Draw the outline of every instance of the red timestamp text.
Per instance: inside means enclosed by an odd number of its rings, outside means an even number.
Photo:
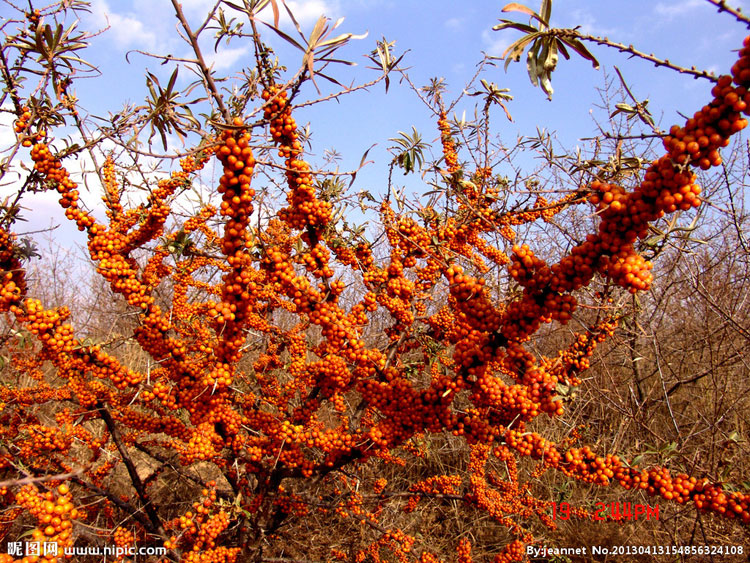
[[[580,517],[587,517],[597,521],[613,520],[617,521],[626,520],[637,520],[641,519],[652,520],[659,520],[659,505],[655,505],[626,502],[613,502],[607,503],[601,502],[597,502],[593,511],[589,513],[573,509],[569,503],[565,502],[551,502],[552,514],[552,520],[569,520],[571,516]]]

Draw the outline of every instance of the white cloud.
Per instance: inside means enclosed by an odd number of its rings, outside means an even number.
[[[595,17],[589,12],[579,9],[573,11],[570,15],[571,20],[574,22],[572,27],[579,27],[580,31],[587,34],[592,34],[595,26]]]
[[[317,21],[320,16],[324,15],[332,19],[337,17],[339,12],[337,3],[324,0],[289,0],[287,4],[295,18],[302,25],[311,24]]]
[[[295,18],[301,25],[312,24],[322,15],[332,18],[337,18],[340,11],[339,0],[285,0],[286,4],[292,12]],[[191,21],[200,22],[215,4],[215,0],[181,0],[183,11],[191,17]],[[280,20],[285,24],[292,24],[284,7],[284,0],[275,0],[279,10]],[[261,13],[263,20],[269,22],[273,21],[273,13],[270,3]],[[227,14],[237,13],[227,6],[221,6]],[[136,1],[152,4],[154,0],[138,0]],[[242,5],[241,0],[237,0],[237,4]]]
[[[696,8],[706,3],[701,0],[679,0],[679,1],[667,3],[668,2],[659,2],[654,7],[654,13],[663,18],[669,19],[673,19],[677,17],[688,15],[690,13]]]
[[[465,21],[463,18],[453,17],[448,19],[444,23],[445,27],[451,30],[455,31],[460,30],[464,28]]]
[[[513,41],[509,35],[507,34],[484,30],[482,33],[482,41],[485,46],[484,51],[489,55],[498,57],[502,55],[507,48],[511,45]]]
[[[604,36],[614,36],[621,37],[624,35],[615,28],[610,27],[608,28],[602,27],[597,21],[594,15],[589,11],[581,9],[577,9],[569,12],[567,27],[578,27],[581,32],[585,34]]]
[[[13,230],[23,233],[47,228],[51,224],[62,224],[67,221],[59,205],[60,196],[56,190],[47,190],[34,193],[26,192],[19,202],[22,209],[20,215],[27,222],[19,222],[14,225]],[[22,147],[14,157],[7,171],[0,182],[0,202],[7,198],[14,200],[22,184],[33,167],[29,154],[29,149]],[[16,138],[13,128],[14,115],[3,110],[0,114],[0,159],[8,155],[8,149],[16,145]],[[80,184],[80,177],[71,172],[71,177]],[[2,109],[7,110],[12,109],[11,104],[5,104]],[[69,170],[77,164],[65,162]],[[79,189],[86,190],[81,185]]]
[[[240,48],[220,48],[217,53],[212,50],[204,54],[206,61],[210,68],[213,64],[213,71],[223,71],[232,68],[236,62],[245,57],[249,56],[250,51],[250,47],[242,47]]]
[[[109,28],[105,35],[115,41],[119,47],[134,48],[151,51],[160,49],[161,42],[157,33],[133,13],[121,14],[111,9],[105,0],[93,3],[91,17],[95,26],[99,28]]]
[[[203,15],[207,14],[208,10],[212,8],[216,4],[215,0],[181,0],[180,3],[182,6],[184,11],[194,13],[197,15]],[[170,7],[171,10],[171,4]]]
[[[323,15],[334,20],[338,18],[340,14],[340,8],[338,0],[286,0],[286,5],[292,13],[297,22],[302,26],[312,25]],[[288,15],[280,0],[276,2],[279,8],[280,25],[287,27],[291,24],[291,20]],[[270,3],[261,13],[263,18],[270,23],[273,21],[273,12]]]

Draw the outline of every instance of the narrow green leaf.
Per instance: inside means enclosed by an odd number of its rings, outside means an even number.
[[[294,46],[298,49],[304,52],[305,48],[287,34],[277,27],[276,27],[269,23],[265,22],[260,21],[270,28],[281,37],[288,42]]]
[[[561,39],[564,43],[574,50],[581,56],[586,59],[592,62],[592,66],[596,69],[600,68],[599,67],[599,63],[597,59],[591,54],[581,42],[574,38],[566,37]]]
[[[532,26],[525,24],[517,22],[506,20],[500,20],[504,22],[504,23],[493,26],[492,30],[498,31],[504,29],[515,29],[527,33],[532,33],[540,31]]]
[[[300,35],[304,37],[304,36],[302,32],[301,27],[288,6],[287,6],[285,2],[283,4],[290,18],[295,26],[296,29]]]
[[[171,93],[176,82],[176,81],[178,74],[179,67],[177,66],[170,77],[166,90],[167,93]]]
[[[558,48],[560,53],[564,56],[566,60],[570,60],[570,56],[564,43],[559,39],[555,39],[557,47]]]

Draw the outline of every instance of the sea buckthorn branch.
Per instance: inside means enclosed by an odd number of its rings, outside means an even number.
[[[324,333],[329,339],[334,336],[334,331],[329,332],[325,326],[332,321],[332,314],[334,319],[339,318],[342,313],[338,307],[327,306],[326,303],[330,300],[332,300],[331,296],[336,294],[333,290],[328,292],[329,297],[321,303],[320,298],[314,293],[312,294],[318,303],[314,306],[314,310],[309,313],[311,321],[316,324],[321,324],[324,328]],[[289,293],[294,289],[295,304],[299,307],[301,306],[303,311],[307,309],[304,297],[304,294],[301,295],[300,287],[310,293],[309,286],[299,286],[300,280],[295,276],[291,270],[287,270],[289,273],[281,278],[282,287],[286,286]],[[290,168],[302,166],[303,171],[300,177],[293,174],[287,176],[297,185],[309,186],[309,179],[305,174],[306,169],[304,164],[300,165],[300,161],[290,162],[288,158],[288,164]],[[276,128],[272,130],[273,137],[283,138],[285,134],[293,131],[292,123],[286,120],[282,126],[281,120]],[[317,251],[322,252],[316,244],[312,244],[319,236],[316,229],[312,229],[308,228],[301,236],[312,246],[313,254]],[[300,222],[301,217],[292,216],[286,211],[282,211],[282,217],[294,228],[300,228],[304,226]],[[317,398],[317,393],[316,389],[321,388],[325,389],[328,385],[324,384],[315,386],[309,396],[314,405]],[[271,254],[275,264],[277,264],[275,270],[278,269],[278,265],[282,264],[281,260],[282,256],[278,254]],[[293,195],[298,192],[292,184],[290,198],[299,197],[310,197],[309,191],[306,191],[307,196]],[[352,341],[356,343],[358,339],[355,334],[350,333],[345,341],[351,345]],[[296,156],[295,141],[291,140],[289,154]],[[347,337],[347,333],[338,328],[335,332],[335,336],[340,339],[342,336]],[[308,214],[307,220],[313,223],[313,227],[317,226],[320,222]],[[269,118],[278,109],[272,106],[268,111]],[[324,252],[322,260],[316,259],[315,266],[327,260]],[[320,367],[316,365],[316,372],[321,374]],[[321,274],[326,278],[325,270]],[[312,208],[316,208],[316,205],[312,204]],[[285,154],[284,149],[280,153]],[[291,284],[286,280],[292,280]],[[339,349],[330,346],[331,349]],[[323,392],[326,394],[331,392]],[[296,181],[299,177],[299,182]]]
[[[136,520],[143,524],[146,529],[151,524],[143,512],[124,501],[118,496],[97,486],[87,482],[78,476],[77,472],[68,472],[72,474],[69,478],[69,480],[91,491],[115,504]],[[37,474],[37,477],[28,477],[38,480],[48,480],[49,474],[40,474],[37,473],[42,473],[30,467],[26,467],[27,471],[23,469],[18,470],[27,475],[32,474]],[[71,517],[77,518],[81,516],[81,510],[72,511],[74,507],[69,507],[70,511]],[[40,493],[41,492],[39,488],[34,489]],[[24,487],[34,486],[33,484],[29,485],[28,484]],[[26,491],[33,491],[27,487]],[[45,496],[50,493],[46,491]],[[45,501],[50,499],[44,498]]]
[[[540,311],[533,305],[546,298],[550,291],[567,292],[577,289],[588,283],[597,270],[613,278],[615,282],[633,291],[647,289],[650,283],[649,265],[634,250],[633,243],[647,234],[648,223],[679,208],[684,210],[699,205],[699,189],[694,183],[695,176],[682,168],[686,165],[696,165],[706,169],[721,162],[717,149],[726,146],[730,135],[746,126],[747,121],[739,114],[747,109],[747,102],[743,100],[748,88],[742,82],[750,77],[743,49],[740,61],[732,68],[737,86],[733,88],[731,76],[722,77],[712,91],[715,97],[713,101],[698,112],[682,128],[675,126],[664,140],[665,147],[669,152],[649,168],[641,185],[633,192],[626,194],[621,187],[595,182],[591,188],[605,195],[592,194],[590,201],[600,206],[601,223],[598,234],[589,235],[585,243],[574,248],[571,255],[549,269],[548,283],[535,282],[536,288],[525,288],[522,300],[510,304],[503,329],[506,334],[530,334],[536,329],[538,321],[550,307],[544,305]],[[529,252],[521,249],[516,252],[519,275],[527,268],[546,270],[546,266],[531,255],[527,260],[523,258]],[[520,313],[522,308],[534,312],[526,315]]]
[[[530,483],[520,483],[517,459],[508,448],[503,445],[492,448],[486,445],[477,445],[472,448],[472,455],[470,459],[470,491],[467,495],[467,500],[471,502],[483,502],[482,497],[489,495],[495,496],[499,494],[499,502],[494,505],[507,503],[506,509],[501,508],[500,513],[517,512],[526,518],[535,512],[548,527],[552,523],[545,515],[547,505],[529,494]],[[506,473],[506,478],[502,479],[493,471],[489,470],[490,455],[502,462]],[[493,490],[487,485],[493,485]]]
[[[439,114],[438,125],[440,133],[443,152],[448,174],[453,174],[461,170],[456,151],[456,146],[451,134],[451,129],[445,111],[441,110]]]
[[[309,226],[310,230],[302,235],[313,248],[331,219],[331,203],[316,199],[309,164],[297,158],[302,155],[302,145],[298,139],[296,122],[291,114],[291,107],[288,102],[286,91],[274,85],[264,91],[262,97],[270,102],[264,107],[264,116],[270,123],[270,133],[273,139],[279,146],[279,154],[285,158],[289,188],[287,198],[290,206],[279,211],[279,217],[293,229],[305,231]]]
[[[536,288],[525,288],[524,301],[531,307],[532,301],[540,301],[548,291],[567,292],[588,283],[596,269],[613,278],[615,282],[634,292],[648,288],[651,278],[648,272],[650,265],[634,252],[633,243],[646,235],[648,223],[669,212],[699,205],[699,188],[693,184],[694,175],[684,173],[675,165],[694,164],[707,167],[720,161],[715,147],[725,146],[733,129],[740,130],[747,123],[721,98],[715,98],[714,102],[696,114],[695,118],[688,121],[687,130],[703,133],[704,129],[696,126],[700,120],[711,137],[700,134],[702,148],[693,135],[687,134],[690,147],[676,137],[665,137],[665,147],[671,152],[649,168],[641,185],[634,193],[626,194],[620,187],[594,182],[591,187],[605,196],[591,195],[591,202],[600,205],[602,221],[598,234],[588,236],[585,243],[574,248],[571,255],[548,270],[547,283],[536,281]],[[519,277],[528,267],[547,271],[545,265],[531,255],[526,259],[527,249],[516,250]],[[730,85],[732,79],[725,76],[714,90],[718,94],[726,93],[727,99],[734,104],[739,96]],[[529,316],[528,321],[518,318],[519,306],[512,304],[508,319],[528,327],[523,332],[532,333],[536,322]],[[686,136],[685,130],[674,126],[672,133],[682,137]],[[504,330],[516,330],[506,321]],[[726,111],[735,122],[725,118]],[[533,277],[533,269],[524,273]],[[719,134],[718,129],[724,130],[724,136]]]
[[[661,467],[646,469],[626,465],[617,455],[598,456],[587,446],[580,448],[571,448],[564,452],[558,451],[556,445],[533,433],[520,433],[515,430],[507,430],[504,436],[505,444],[522,454],[543,461],[546,466],[555,468],[569,476],[583,481],[605,486],[613,482],[617,482],[626,489],[641,489],[651,496],[658,495],[667,500],[685,504],[691,502],[700,512],[712,512],[725,517],[739,520],[746,524],[750,523],[750,495],[737,491],[727,492],[721,484],[712,483],[707,479],[700,479],[681,473],[674,476],[668,469]]]
[[[226,106],[222,97],[214,80],[212,72],[206,64],[198,40],[200,32],[205,28],[202,25],[197,32],[193,32],[182,10],[182,6],[177,0],[173,0],[172,3],[177,18],[186,35],[196,57],[196,62],[206,86],[206,90],[209,94],[223,116],[225,123],[232,122],[232,117],[230,111]],[[215,12],[216,8],[215,6],[212,12]]]
[[[37,477],[30,476],[18,479],[4,481],[0,481],[0,488],[11,486],[23,485],[37,483],[41,483],[51,481],[59,481],[63,482],[73,477],[79,476],[86,472],[89,468],[83,467],[74,471],[65,473],[41,476]]]
[[[743,521],[749,499],[710,482],[627,466],[615,456],[598,456],[589,448],[555,444],[525,429],[541,412],[556,417],[564,411],[558,387],[578,385],[595,347],[615,330],[613,320],[597,322],[557,355],[536,357],[524,345],[546,322],[568,322],[577,307],[574,294],[599,274],[633,292],[647,289],[651,281],[648,263],[635,251],[649,224],[664,214],[696,206],[700,200],[689,165],[707,168],[719,162],[718,150],[744,125],[750,59],[747,44],[731,78],[719,78],[711,103],[664,139],[668,155],[653,164],[634,191],[599,180],[551,204],[540,196],[530,208],[496,211],[502,186],[486,167],[465,179],[444,112],[438,118],[451,201],[448,218],[423,209],[422,223],[382,205],[386,259],[378,264],[369,245],[335,244],[331,206],[314,188],[312,169],[304,159],[288,90],[267,80],[263,108],[274,145],[283,159],[288,205],[265,227],[252,229],[254,159],[249,130],[240,119],[220,132],[215,152],[224,170],[217,188],[222,198],[220,235],[206,224],[217,211],[208,206],[184,223],[182,230],[163,236],[174,197],[211,155],[211,150],[181,162],[181,170],[157,185],[146,205],[126,210],[119,199],[114,160],[106,159],[102,170],[108,225],[100,225],[80,207],[76,187],[44,135],[33,144],[35,173],[59,191],[66,213],[89,237],[89,251],[109,285],[139,311],[136,338],[151,362],[148,374],[133,372],[97,346],[84,345],[73,337],[66,309],[45,310],[39,301],[27,297],[24,271],[9,231],[0,229],[0,307],[42,343],[36,361],[11,360],[18,370],[43,380],[40,362],[49,360],[66,384],[62,391],[40,382],[34,389],[0,390],[0,399],[11,408],[0,419],[2,437],[15,437],[24,461],[47,451],[51,460],[36,466],[66,470],[74,441],[80,441],[98,463],[85,481],[106,503],[93,511],[114,522],[116,509],[135,517],[137,532],[157,530],[163,521],[170,548],[180,548],[188,561],[237,561],[243,544],[248,554],[277,538],[285,523],[308,517],[313,506],[286,481],[315,478],[325,491],[335,491],[334,471],[376,458],[399,464],[394,448],[418,455],[410,440],[425,433],[451,432],[473,447],[467,476],[434,475],[408,487],[407,509],[416,509],[420,498],[462,499],[465,505],[486,512],[515,537],[497,559],[511,561],[532,538],[521,521],[535,517],[549,525],[546,506],[519,477],[518,456],[538,460],[531,479],[552,468],[581,481],[603,485],[613,481]],[[150,490],[172,462],[164,455],[148,478],[139,478],[127,449],[149,443],[177,453],[181,466],[204,462],[228,481],[230,493],[209,484],[192,510],[177,517],[165,506],[137,519],[130,504],[117,504],[103,488],[116,463],[123,462],[145,507]],[[519,243],[509,256],[487,238],[498,231],[509,242],[515,238],[513,227],[553,218],[554,213],[582,200],[584,192],[602,219],[597,230],[558,263],[550,265]],[[352,549],[351,558],[382,558],[384,548],[401,560],[413,559],[414,538],[380,522],[380,506],[367,511],[357,490],[329,508],[338,516],[364,522],[379,535],[369,547]],[[521,299],[501,304],[482,275],[506,263],[511,280],[522,289]],[[52,401],[74,403],[76,407],[57,415],[55,427],[22,408]],[[379,312],[388,314],[387,343],[368,345],[364,334]],[[361,279],[364,291],[347,306],[340,272]],[[141,267],[136,256],[146,243],[163,235],[162,242]],[[190,236],[200,231],[220,255],[204,253]],[[156,304],[161,285],[172,285],[171,307]],[[85,422],[103,420],[107,430],[92,431],[75,422],[80,415]],[[262,342],[258,354],[249,357],[248,333]],[[463,541],[457,550],[463,562],[470,558],[471,544]],[[119,528],[113,536],[124,545],[129,531]],[[12,458],[0,456],[3,469],[12,470]],[[221,272],[221,282],[210,283],[210,271]],[[493,471],[493,463],[506,468],[505,477]],[[442,291],[447,295],[444,308],[436,304]]]
[[[639,58],[645,60],[654,64],[654,66],[668,68],[683,74],[687,74],[692,76],[696,79],[701,78],[716,82],[717,78],[714,74],[708,71],[698,69],[694,66],[690,68],[684,67],[671,62],[667,59],[661,59],[652,54],[648,54],[638,50],[631,45],[626,45],[612,41],[605,37],[604,38],[582,33],[573,29],[549,29],[543,33],[553,36],[567,37],[595,43],[599,45],[616,48],[620,52],[627,53],[633,57]],[[708,1],[717,4],[713,0]]]
[[[82,349],[72,337],[69,325],[61,325],[69,313],[65,310],[45,312],[35,300],[25,300],[19,307],[9,302],[20,302],[20,292],[11,275],[5,284],[7,300],[3,303],[6,309],[11,310],[21,322],[28,322],[31,333],[38,334],[47,352],[63,375],[71,366],[76,370],[86,371],[96,366],[105,370],[117,386],[129,380],[133,381],[132,377],[126,373],[124,378],[116,374],[122,370],[112,358],[103,354],[95,347],[88,349]],[[92,225],[85,213],[70,214],[79,221],[79,226],[88,227],[96,235],[96,225]],[[63,193],[62,206],[76,210],[76,193],[72,192],[69,194]],[[56,179],[66,181],[68,176],[58,164],[52,164],[49,170],[43,165],[42,171],[61,170]],[[97,400],[92,397],[84,400],[79,388],[79,393],[82,403],[92,404]],[[96,239],[94,235],[92,242],[92,251],[96,250]],[[38,158],[36,162],[60,162]],[[36,154],[43,157],[45,153],[40,149]],[[77,386],[81,383],[75,383],[71,377],[70,385]],[[113,246],[111,246],[104,251],[105,257]],[[152,510],[150,515],[152,520],[156,513]],[[113,401],[111,395],[106,402]],[[97,394],[101,397],[102,387]],[[68,358],[62,357],[60,353],[68,356]],[[12,249],[12,245],[8,245],[7,249]],[[129,266],[129,260],[124,263]],[[70,199],[64,196],[71,195]],[[18,266],[14,270],[19,271]]]
[[[245,339],[244,331],[252,320],[253,296],[245,289],[259,277],[251,268],[252,260],[247,248],[252,245],[251,233],[248,229],[253,211],[252,202],[255,192],[250,186],[255,164],[253,153],[249,146],[250,134],[241,127],[242,121],[238,119],[234,122],[236,130],[226,130],[222,135],[222,142],[217,151],[217,157],[223,165],[224,174],[220,179],[218,191],[222,194],[221,215],[227,218],[224,227],[224,237],[218,242],[230,268],[224,275],[221,290],[221,304],[213,308],[224,309],[215,322],[215,331],[221,332],[216,350],[216,368],[206,376],[206,384],[214,385],[222,391],[232,383],[233,367],[241,357],[240,349]]]
[[[208,485],[208,481],[206,481],[197,476],[192,474],[179,465],[176,458],[172,459],[159,454],[143,444],[135,442],[132,446],[162,464],[162,467],[167,467],[181,476],[204,488]],[[216,493],[219,498],[226,500],[231,500],[234,498],[231,493],[217,489]]]
[[[15,75],[15,77],[11,72],[4,49],[0,49],[0,73],[2,73],[3,81],[7,88],[0,99],[0,104],[5,101],[4,99],[7,92],[10,97],[16,112],[26,111],[22,109],[23,105],[21,93],[19,91],[19,84],[17,80],[22,65],[17,65]]]
[[[746,24],[750,27],[750,18],[743,14],[739,9],[735,9],[729,6],[725,0],[707,0],[712,4],[717,7],[719,12],[726,12],[734,16],[738,21]]]
[[[714,147],[726,145],[729,134],[744,127],[746,121],[737,114],[747,108],[742,97],[747,92],[742,85],[737,93],[731,86],[731,78],[721,78],[714,90],[715,100],[686,125],[688,130],[705,128],[709,135],[689,136],[685,144],[680,139],[687,135],[682,128],[672,128],[672,136],[665,138],[665,145],[671,154],[647,171],[645,183],[632,195],[626,197],[635,204],[636,215],[623,219],[622,191],[614,190],[614,197],[608,196],[606,209],[602,209],[602,224],[599,235],[590,236],[586,244],[601,244],[600,239],[610,235],[614,241],[621,237],[625,240],[621,248],[608,243],[602,244],[601,260],[607,267],[598,266],[619,283],[636,291],[648,288],[650,277],[633,249],[632,244],[637,238],[645,236],[645,226],[666,212],[693,207],[699,202],[696,191],[692,186],[692,178],[683,174],[677,166],[689,163],[706,168],[720,161]],[[515,252],[516,271],[511,268],[511,273],[525,289],[524,307],[532,313],[522,317],[512,307],[506,315],[505,328],[512,325],[507,319],[512,319],[514,327],[521,326],[505,336],[514,340],[521,340],[538,329],[540,321],[556,318],[562,322],[568,318],[575,306],[575,301],[568,295],[562,293],[563,303],[569,303],[562,308],[548,292],[550,287],[566,292],[587,285],[596,269],[586,265],[567,278],[560,276],[560,266],[549,268],[526,248],[516,247]],[[478,292],[471,287],[475,280],[451,279],[460,299],[468,300]],[[490,358],[477,362],[474,358],[466,360],[467,373],[474,376]],[[676,186],[680,191],[664,190],[655,194],[651,185],[660,176],[666,177],[666,188]],[[739,85],[746,62],[739,62],[732,70]],[[522,353],[526,366],[519,372],[523,378],[529,373],[529,357]],[[570,359],[569,364],[584,367],[585,361]],[[453,268],[449,274],[452,279],[458,270]],[[607,258],[613,254],[617,256],[617,262]],[[580,254],[581,247],[577,247],[572,255]],[[512,374],[517,371],[515,364],[510,366]],[[450,151],[452,147],[444,143],[445,150]],[[718,130],[725,131],[725,137],[720,136]],[[480,299],[477,303],[480,307],[484,301]],[[479,342],[487,342],[480,335]],[[593,195],[595,204],[600,202]],[[616,216],[618,224],[613,223]]]
[[[152,531],[164,536],[164,528],[156,510],[152,503],[149,501],[147,493],[133,461],[127,451],[121,439],[119,431],[108,409],[103,404],[99,403],[96,407],[106,425],[110,435],[117,448],[126,467],[132,484],[138,496],[143,504],[143,508],[147,515],[152,525]]]
[[[93,483],[88,482],[79,477],[73,477],[70,482],[74,483],[104,499],[111,504],[116,506],[131,518],[142,526],[144,530],[150,530],[152,525],[149,519],[142,509],[137,508],[125,501],[119,496]]]
[[[4,312],[8,311],[11,305],[19,301],[26,291],[26,280],[25,271],[17,254],[16,247],[16,237],[5,229],[5,227],[0,226],[0,271],[3,277],[0,292],[0,312]]]
[[[70,311],[64,307],[54,310],[45,310],[37,299],[23,299],[18,285],[6,274],[5,287],[12,290],[12,294],[5,293],[6,297],[13,297],[4,301],[3,306],[5,310],[12,312],[17,321],[26,327],[30,333],[38,337],[43,347],[43,354],[55,364],[63,377],[76,378],[80,370],[95,370],[97,377],[108,377],[118,386],[123,386],[138,380],[138,376],[95,346],[85,351],[74,337],[71,325],[63,322],[70,316]],[[17,271],[17,276],[21,273],[22,269]],[[15,261],[11,258],[11,264]]]
[[[158,358],[163,356],[164,341],[163,334],[168,327],[168,321],[162,317],[160,309],[153,302],[147,287],[137,280],[137,265],[129,255],[131,251],[157,236],[161,230],[169,209],[163,201],[184,179],[183,172],[170,180],[160,182],[160,187],[151,194],[149,210],[139,229],[128,235],[121,234],[133,225],[137,216],[137,210],[112,219],[113,228],[109,229],[96,223],[91,215],[79,208],[77,186],[59,160],[52,155],[46,143],[37,143],[32,148],[31,155],[37,170],[56,187],[61,196],[60,204],[66,211],[66,216],[77,223],[79,230],[87,230],[89,235],[89,251],[93,260],[99,263],[97,270],[110,284],[113,290],[124,295],[130,304],[147,312],[144,319],[149,327],[135,333],[136,339]],[[107,193],[112,194],[115,189],[113,175],[107,170]],[[164,330],[154,330],[157,326]]]

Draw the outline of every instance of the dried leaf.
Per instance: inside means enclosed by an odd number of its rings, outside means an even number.
[[[508,12],[515,11],[524,13],[536,19],[541,23],[545,23],[543,19],[535,12],[531,9],[524,5],[515,2],[511,2],[502,8],[501,12]]]

